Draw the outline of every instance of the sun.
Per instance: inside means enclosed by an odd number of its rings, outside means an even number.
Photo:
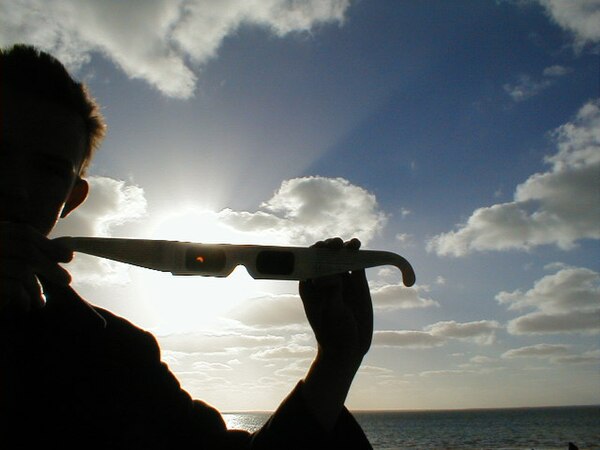
[[[156,313],[158,326],[163,333],[221,329],[229,312],[242,302],[271,293],[294,288],[290,282],[275,282],[255,280],[250,277],[244,267],[240,265],[226,278],[195,276],[174,276],[170,274],[148,270],[135,271],[143,301]],[[248,244],[264,243],[264,236],[237,231],[220,221],[218,212],[188,206],[165,212],[149,227],[147,235],[151,238],[202,243],[225,243]]]
[[[162,239],[206,243],[229,243],[233,240],[244,239],[245,237],[231,228],[226,226],[220,221],[218,213],[207,209],[202,209],[191,206],[183,206],[170,211],[164,211],[160,213],[152,226],[150,232],[153,239]]]

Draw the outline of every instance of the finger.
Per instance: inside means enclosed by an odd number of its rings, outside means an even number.
[[[6,222],[0,222],[0,240],[3,244],[1,249],[3,253],[11,250],[31,254],[33,248],[36,248],[50,259],[59,262],[69,262],[73,256],[73,252],[60,241],[50,240],[32,227],[26,224],[17,224]]]
[[[46,242],[49,244],[47,248],[50,254],[55,257],[58,262],[70,262],[73,258],[73,250],[66,246],[62,241],[58,240],[47,240]]]
[[[27,280],[24,286],[24,289],[26,292],[27,305],[25,305],[25,311],[29,311],[34,309],[38,309],[44,306],[45,302],[44,297],[42,292],[42,288],[40,283],[35,276],[33,276]]]
[[[10,286],[22,286],[23,288],[31,297],[40,296],[42,291],[41,286],[30,267],[13,260],[11,265],[3,264],[0,267],[0,282],[2,287],[8,286],[12,292],[16,292],[17,288],[10,288]]]
[[[351,240],[344,243],[344,247],[351,250],[356,250],[360,249],[361,245],[361,241],[360,240],[356,238],[352,238]]]
[[[30,278],[34,274],[40,275],[49,281],[61,285],[68,285],[71,281],[71,275],[54,260],[49,258],[36,247],[30,247],[20,253],[13,251],[9,253],[10,259],[3,265],[13,268],[8,270],[14,277],[16,272],[21,272],[21,278],[24,279]]]
[[[45,279],[55,284],[62,285],[66,286],[70,284],[72,279],[68,271],[63,268],[56,263],[47,259],[43,259],[32,266],[32,271],[37,275],[39,275]]]
[[[334,237],[336,238],[328,238],[328,239],[316,242],[312,247],[317,248],[326,248],[337,249],[342,248],[344,244],[343,240],[339,237]]]
[[[36,232],[32,232],[29,236],[31,240],[31,244],[38,249],[49,259],[56,262],[68,262],[72,260],[73,256],[73,251],[65,245],[62,241],[56,240],[51,240]]]
[[[29,312],[31,309],[43,306],[44,302],[42,298],[41,290],[32,283],[27,285],[19,281],[7,279],[3,279],[0,291],[0,310],[7,310],[17,312]]]
[[[31,295],[31,307],[36,309],[40,308],[44,306],[46,302],[46,298],[43,291],[43,287],[41,283],[37,277],[34,277],[34,281],[29,288],[29,292],[33,292],[35,295]]]
[[[335,249],[339,249],[343,247],[344,245],[344,241],[339,237],[334,237],[336,238],[331,238],[326,240],[325,242],[328,248]]]
[[[2,249],[2,263],[0,266],[0,273],[7,277],[24,281],[32,278],[33,274],[37,274],[56,284],[65,285],[71,283],[71,275],[55,261],[49,258],[35,246],[26,241],[22,246],[9,245]]]

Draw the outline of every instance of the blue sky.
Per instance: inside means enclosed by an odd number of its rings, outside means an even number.
[[[359,237],[367,248],[396,251],[411,260],[417,274],[417,286],[404,289],[399,274],[388,268],[368,270],[376,312],[374,345],[355,381],[348,404],[353,409],[406,409],[523,406],[600,403],[600,318],[600,120],[599,83],[600,1],[367,1],[321,0],[92,2],[0,1],[0,44],[31,42],[58,55],[90,88],[103,107],[110,131],[91,168],[92,194],[84,206],[58,226],[55,235],[95,235],[224,242],[306,245],[328,236]],[[316,349],[293,283],[252,281],[241,268],[225,280],[189,277],[181,278],[82,256],[70,265],[76,289],[92,303],[109,308],[156,334],[166,360],[187,390],[223,409],[272,409],[304,373]]]

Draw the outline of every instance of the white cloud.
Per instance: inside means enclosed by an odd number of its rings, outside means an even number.
[[[383,378],[393,378],[394,372],[393,370],[387,368],[375,366],[367,365],[361,365],[358,373],[362,376],[368,375]]]
[[[460,323],[453,321],[442,321],[425,327],[422,331],[412,330],[389,330],[375,331],[373,337],[373,346],[399,347],[416,348],[430,348],[445,345],[450,339],[454,339],[470,341],[479,345],[488,345],[494,342],[495,338],[495,332],[502,328],[498,322],[486,320],[472,322]]]
[[[525,292],[518,290],[511,292],[500,292],[496,297],[499,303],[507,305],[509,310],[522,310],[526,308],[533,308],[534,312],[526,314],[510,321],[508,325],[508,332],[515,334],[540,334],[545,333],[600,332],[600,274],[585,268],[572,268],[566,267],[554,274],[546,276],[535,282],[533,288]]]
[[[539,94],[539,93],[552,85],[552,81],[548,79],[534,80],[528,75],[520,75],[516,84],[507,83],[502,86],[505,91],[514,101],[519,102]]]
[[[440,306],[439,303],[431,299],[421,296],[420,291],[427,291],[427,288],[423,286],[416,286],[408,288],[400,284],[388,284],[378,287],[371,288],[371,293],[373,301],[373,305],[375,309],[384,310],[401,309],[424,308],[435,306]]]
[[[600,363],[600,350],[597,349],[578,353],[571,351],[571,347],[567,345],[557,344],[536,344],[538,345],[527,346],[509,350],[502,354],[502,358],[507,359],[525,358],[528,359],[533,358],[544,359],[556,364],[578,365],[583,364],[596,364]]]
[[[444,370],[438,370],[424,371],[419,373],[419,376],[424,377],[435,377],[442,376],[440,377],[457,376],[462,376],[470,374],[476,374],[480,373],[479,371],[464,369],[448,369]]]
[[[543,75],[547,77],[560,77],[568,74],[572,72],[574,70],[571,68],[559,65],[554,65],[552,66],[546,67],[543,71]]]
[[[600,332],[600,309],[590,313],[586,313],[581,311],[576,311],[564,313],[554,313],[534,312],[517,318],[510,321],[507,327],[508,331],[513,334],[540,334],[563,333],[576,333],[581,332],[596,333]]]
[[[306,328],[308,325],[301,300],[299,295],[289,294],[281,294],[279,295],[267,295],[260,297],[248,299],[236,306],[234,310],[227,313],[227,317],[238,321],[244,326],[263,329],[270,328]],[[439,306],[439,302],[423,297],[419,292],[427,291],[426,287],[419,287],[407,288],[400,284],[388,284],[371,288],[371,293],[375,310],[386,311],[397,309],[404,309],[423,308]]]
[[[479,365],[482,364],[491,364],[496,362],[497,360],[493,358],[481,355],[479,355],[472,357],[469,361],[470,363]]]
[[[137,186],[129,184],[123,181],[106,177],[92,176],[87,179],[90,186],[89,196],[83,204],[64,219],[60,220],[53,232],[53,236],[109,236],[115,228],[126,223],[140,219],[145,216],[147,205],[143,189]]]
[[[518,310],[530,307],[539,308],[546,312],[564,313],[575,310],[590,311],[600,308],[600,275],[592,270],[584,268],[563,268],[556,273],[546,276],[535,282],[534,287],[526,292],[518,290],[511,293],[501,292],[496,297],[501,304],[508,304],[510,310]]]
[[[430,333],[422,331],[404,330],[400,331],[388,330],[383,331],[375,331],[373,337],[373,345],[376,346],[397,347],[416,348],[428,348],[437,347],[445,344],[447,340],[442,337],[435,336]]]
[[[395,237],[402,245],[406,247],[410,247],[414,246],[414,235],[406,233],[397,233]]]
[[[596,364],[600,363],[600,350],[591,350],[593,351],[588,351],[581,354],[574,354],[557,356],[557,357],[553,359],[554,362],[562,364]]]
[[[297,326],[308,326],[301,299],[298,295],[284,294],[286,295],[270,295],[258,298],[249,299],[240,304],[232,311],[227,316],[240,322],[244,325],[251,327],[263,328]]]
[[[555,84],[559,78],[572,72],[571,68],[558,65],[554,65],[545,68],[542,73],[542,78],[535,79],[528,75],[523,74],[518,77],[517,82],[513,84],[509,83],[504,84],[503,87],[506,93],[516,102],[522,101],[539,94],[539,93]]]
[[[544,266],[544,270],[549,271],[560,271],[558,270],[569,268],[570,266],[561,262],[553,262],[545,265]]]
[[[259,351],[251,355],[251,358],[259,360],[286,359],[302,359],[313,358],[316,353],[316,348],[309,346],[302,346],[295,344],[290,344],[286,346],[271,348]]]
[[[495,338],[495,332],[502,328],[497,321],[483,320],[463,323],[458,323],[454,321],[441,321],[426,327],[425,330],[434,336],[464,340],[469,340],[481,345],[488,345],[494,342]]]
[[[388,279],[392,278],[397,279],[397,269],[392,269],[392,268],[388,266],[383,266],[385,267],[380,267],[377,271],[377,276],[382,279]]]
[[[90,185],[90,194],[85,202],[64,219],[60,220],[52,232],[51,237],[66,236],[110,236],[118,226],[141,219],[146,213],[146,201],[143,189],[137,186],[128,184],[126,182],[105,177],[92,176],[87,179]],[[102,284],[121,284],[128,281],[127,269],[124,265],[103,259],[81,254],[77,254],[72,263],[67,266],[77,283],[97,285]]]
[[[299,1],[277,0],[225,0],[217,2],[210,0],[150,0],[142,2],[107,0],[101,2],[92,0],[16,0],[0,3],[0,46],[21,42],[31,43],[54,54],[73,69],[89,62],[91,53],[101,53],[123,70],[129,77],[142,79],[169,96],[187,98],[193,94],[199,68],[217,54],[223,40],[245,24],[261,26],[280,36],[295,32],[309,32],[321,23],[343,23],[345,13],[350,4],[349,0],[305,0]]]
[[[536,345],[523,347],[506,351],[501,357],[506,359],[523,358],[529,358],[533,357],[538,358],[550,358],[555,356],[568,354],[569,350],[569,346],[565,345],[539,344]]]
[[[286,378],[292,383],[304,376],[307,372],[309,367],[312,360],[312,356],[311,358],[301,359],[296,359],[292,360],[289,364],[282,368],[275,371],[275,375]]]
[[[578,239],[600,239],[600,192],[597,181],[600,177],[600,101],[596,100],[588,103],[581,108],[574,120],[556,129],[553,134],[557,142],[558,150],[556,154],[545,159],[552,166],[549,171],[532,175],[515,190],[514,201],[481,208],[474,211],[466,223],[459,225],[457,230],[440,234],[429,241],[427,247],[429,251],[434,251],[440,255],[462,256],[474,251],[519,249],[524,250],[537,246],[553,244],[564,250],[572,249]]]
[[[562,28],[573,34],[576,48],[580,48],[589,43],[595,43],[600,42],[600,4],[600,0],[569,1],[561,0],[538,0],[540,4],[544,7],[549,17]]]
[[[257,336],[231,333],[227,334],[180,333],[178,334],[171,334],[157,337],[161,347],[165,351],[183,353],[208,353],[236,352],[247,349],[254,349],[262,347],[269,347],[282,344],[284,340],[282,336],[266,335]]]
[[[262,210],[254,212],[240,212],[225,210],[220,213],[220,219],[226,224],[240,231],[270,233],[286,236],[286,240],[296,245],[309,245],[324,238],[338,236],[346,240],[356,236],[366,245],[381,229],[387,220],[385,214],[379,210],[375,196],[359,186],[354,185],[342,178],[305,177],[285,180],[271,199],[261,205]]]
[[[202,371],[229,371],[234,370],[229,365],[221,363],[215,362],[211,362],[200,361],[192,363],[193,370]]]

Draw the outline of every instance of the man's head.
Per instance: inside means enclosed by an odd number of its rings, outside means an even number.
[[[97,106],[83,85],[73,80],[61,63],[53,57],[30,46],[18,45],[0,52],[0,220],[28,224],[44,234],[49,233],[59,216],[63,217],[79,205],[87,196],[88,185],[81,177],[88,167],[92,156],[104,136],[105,124]]]
[[[59,105],[80,117],[83,121],[86,137],[85,151],[80,170],[80,175],[85,175],[95,151],[99,146],[105,134],[105,124],[98,105],[88,92],[86,86],[74,80],[69,74],[61,62],[47,53],[42,52],[31,46],[19,44],[7,49],[0,49],[0,79],[3,97],[6,91],[28,95],[37,100]]]

